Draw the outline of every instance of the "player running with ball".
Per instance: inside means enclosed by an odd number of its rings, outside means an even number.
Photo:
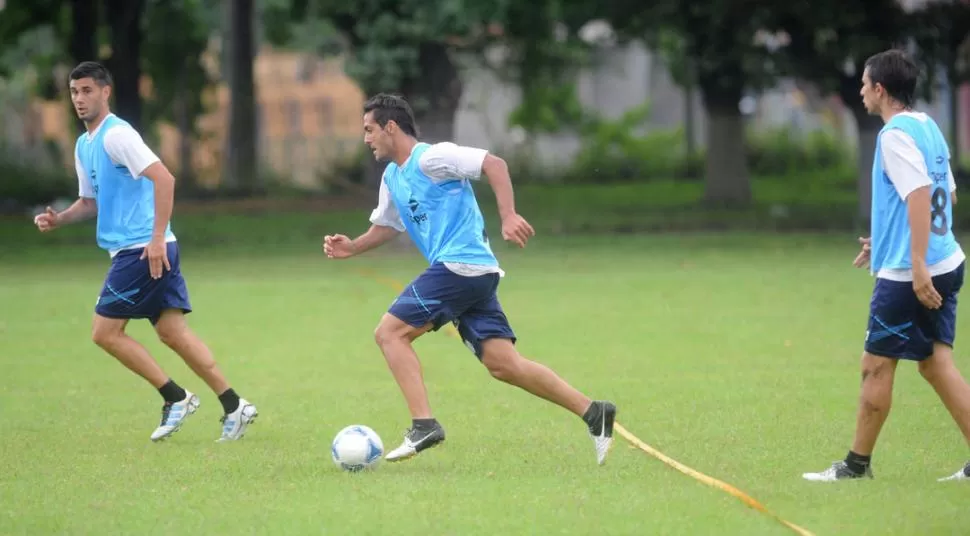
[[[495,194],[502,221],[503,238],[523,247],[535,231],[515,210],[512,185],[506,162],[482,149],[459,146],[449,142],[434,144],[419,142],[411,106],[402,97],[380,94],[365,102],[363,121],[365,142],[379,161],[389,161],[382,177],[377,208],[372,213],[370,230],[353,240],[343,235],[326,235],[323,251],[331,258],[342,259],[358,255],[388,242],[402,232],[407,232],[431,266],[408,285],[380,321],[374,336],[407,402],[413,421],[400,446],[386,454],[387,461],[405,460],[445,440],[445,431],[432,414],[418,358],[412,346],[414,340],[453,321],[462,339],[494,377],[561,406],[583,419],[593,440],[598,464],[602,464],[611,446],[616,408],[611,402],[590,400],[545,366],[522,357],[514,346],[516,339],[495,293],[503,273],[490,247],[482,216],[470,181],[485,175]]]

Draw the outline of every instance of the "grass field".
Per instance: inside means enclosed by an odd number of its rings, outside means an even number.
[[[592,446],[579,419],[490,378],[465,347],[442,331],[418,342],[434,409],[449,433],[446,444],[401,465],[382,464],[369,474],[343,474],[330,462],[329,441],[342,426],[359,422],[376,428],[387,447],[395,447],[409,422],[405,405],[372,339],[373,326],[396,294],[387,281],[406,282],[424,266],[417,253],[393,251],[344,262],[326,261],[303,219],[273,245],[183,243],[183,264],[196,310],[189,321],[208,342],[237,390],[260,407],[260,420],[238,444],[218,444],[220,404],[174,355],[154,339],[146,322],[131,327],[175,379],[203,396],[203,407],[171,441],[153,445],[147,438],[157,422],[161,397],[89,342],[91,312],[108,261],[84,233],[18,240],[29,249],[16,255],[8,239],[0,253],[0,534],[184,533],[189,534],[791,534],[790,530],[721,491],[705,486],[619,440],[605,466],[596,467]],[[855,236],[709,234],[626,237],[537,237],[526,251],[496,247],[508,275],[499,291],[525,354],[548,364],[586,393],[616,401],[621,424],[646,442],[690,467],[739,487],[781,516],[817,534],[965,534],[970,486],[935,482],[964,464],[968,448],[933,393],[910,364],[899,366],[894,409],[873,462],[877,480],[830,485],[802,482],[800,473],[824,468],[849,448],[859,383],[858,366],[871,281],[865,272],[851,269]],[[186,223],[183,228],[233,227],[231,220]],[[966,374],[966,354],[961,344],[956,354]],[[970,332],[966,314],[958,331]]]

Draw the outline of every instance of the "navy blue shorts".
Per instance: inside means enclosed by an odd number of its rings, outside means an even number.
[[[114,257],[95,309],[97,314],[109,318],[139,319],[148,318],[155,325],[164,309],[180,309],[185,313],[191,312],[188,291],[180,269],[179,251],[177,242],[168,242],[167,247],[167,256],[172,270],[164,270],[160,279],[152,279],[147,258],[141,259],[143,248],[121,251]]]
[[[390,307],[387,312],[414,327],[421,327],[431,323],[434,332],[450,321],[455,325],[465,345],[481,360],[482,342],[494,338],[510,339],[513,343],[517,340],[497,297],[497,289],[500,277],[495,273],[472,277],[458,275],[440,263],[434,263],[406,287]]]
[[[955,340],[956,331],[957,297],[963,283],[965,263],[961,264],[956,270],[932,278],[933,285],[942,298],[942,306],[936,310],[927,309],[919,301],[910,282],[900,282],[877,278],[871,300],[865,351],[874,355],[891,358],[921,361],[932,355],[934,342],[940,342],[952,347]]]

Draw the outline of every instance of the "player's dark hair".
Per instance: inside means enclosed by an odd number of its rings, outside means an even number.
[[[400,96],[381,93],[370,98],[364,105],[364,114],[372,112],[373,120],[383,129],[389,121],[393,120],[405,134],[417,138],[418,132],[412,109],[406,100]]]
[[[870,80],[873,85],[878,84],[882,85],[890,97],[909,107],[913,105],[920,70],[916,63],[903,51],[896,49],[891,49],[874,55],[867,59],[865,66],[868,70]]]
[[[78,80],[86,78],[92,78],[97,85],[101,87],[109,86],[113,85],[112,77],[107,69],[99,63],[90,61],[86,61],[77,65],[71,72],[69,78],[71,80]]]

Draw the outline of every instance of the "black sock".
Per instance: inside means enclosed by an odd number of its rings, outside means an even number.
[[[854,472],[858,474],[862,474],[870,464],[871,458],[869,455],[865,456],[857,454],[850,450],[845,460],[847,467]]]
[[[168,403],[172,403],[179,402],[185,399],[187,395],[184,389],[182,388],[170,379],[170,380],[158,389],[159,392],[167,404]]]
[[[433,430],[438,424],[435,418],[430,418],[426,419],[412,419],[412,427],[417,430],[424,431]]]
[[[602,415],[602,409],[599,403],[592,401],[589,406],[585,412],[582,418],[585,423],[590,426],[594,425]]]
[[[231,387],[218,396],[226,414],[232,413],[238,409],[240,402],[240,398]]]

